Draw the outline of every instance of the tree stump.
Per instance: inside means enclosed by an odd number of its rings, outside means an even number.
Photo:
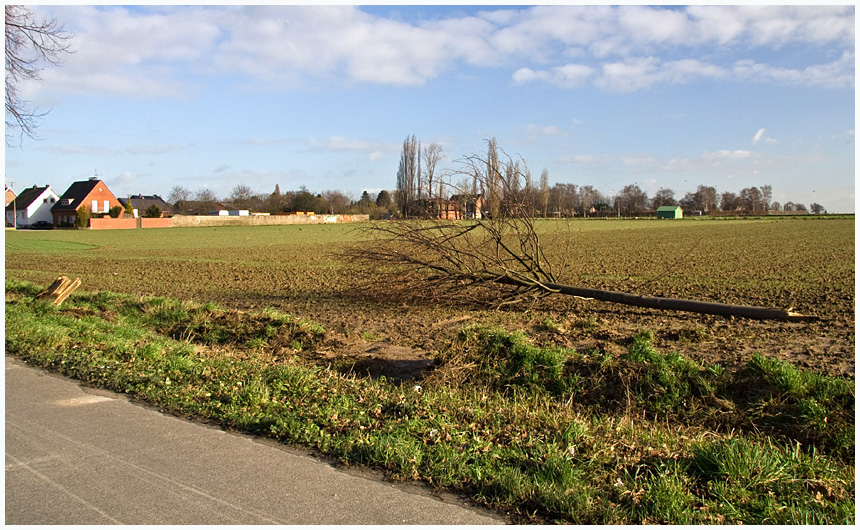
[[[70,280],[68,277],[60,276],[47,288],[38,294],[35,299],[38,300],[46,300],[58,306],[81,285],[81,279]]]

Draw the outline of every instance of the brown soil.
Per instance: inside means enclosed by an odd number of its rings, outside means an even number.
[[[445,296],[421,283],[411,283],[350,262],[343,253],[352,244],[339,241],[292,240],[276,231],[254,231],[280,238],[249,247],[218,231],[193,233],[222,238],[205,247],[139,250],[105,247],[46,255],[24,252],[6,253],[6,276],[48,285],[60,274],[82,278],[81,291],[106,290],[216,303],[235,309],[261,309],[268,306],[321,323],[328,333],[324,346],[309,354],[319,362],[331,362],[346,370],[406,381],[432,366],[433,352],[442,349],[466,325],[495,325],[525,332],[539,344],[623,353],[637,331],[652,330],[659,351],[676,351],[704,365],[719,363],[728,367],[744,364],[755,352],[827,374],[855,377],[855,288],[853,219],[841,221],[715,223],[698,227],[695,223],[672,229],[652,224],[625,235],[622,230],[589,232],[587,222],[567,260],[572,272],[559,274],[565,283],[648,295],[784,308],[822,317],[820,321],[795,323],[753,320],[644,309],[554,295],[532,303],[492,309],[474,303],[475,296]],[[683,265],[669,267],[661,255],[683,255]],[[314,233],[317,239],[327,234],[325,226]]]

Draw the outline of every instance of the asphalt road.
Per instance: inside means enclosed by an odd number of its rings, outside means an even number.
[[[505,524],[507,520],[465,504],[462,500],[434,495],[427,488],[386,483],[373,474],[345,471],[301,452],[288,449],[273,442],[229,432],[177,418],[130,402],[122,395],[82,387],[77,382],[27,366],[21,361],[5,356],[5,524],[406,524],[459,525]]]

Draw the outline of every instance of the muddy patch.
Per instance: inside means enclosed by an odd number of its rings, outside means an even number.
[[[330,353],[324,357],[339,371],[343,373],[374,378],[384,377],[388,380],[397,384],[421,378],[423,374],[435,366],[435,361],[424,351],[419,349],[395,345],[385,342],[360,342],[341,346],[337,351]]]

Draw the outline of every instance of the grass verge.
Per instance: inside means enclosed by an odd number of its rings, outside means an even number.
[[[466,493],[478,501],[513,515],[518,522],[606,523],[854,524],[854,381],[820,376],[759,356],[734,374],[715,366],[703,368],[676,354],[656,352],[647,330],[635,336],[627,353],[620,356],[535,346],[525,334],[496,329],[469,327],[438,353],[438,367],[416,385],[353,376],[307,362],[302,354],[325,342],[323,326],[272,310],[240,313],[216,306],[108,293],[76,293],[60,308],[32,300],[41,287],[24,282],[6,281],[6,351],[29,362],[143,400],[171,412],[214,421],[221,425],[307,447],[350,465],[366,465],[385,470],[392,479],[417,480]]]

